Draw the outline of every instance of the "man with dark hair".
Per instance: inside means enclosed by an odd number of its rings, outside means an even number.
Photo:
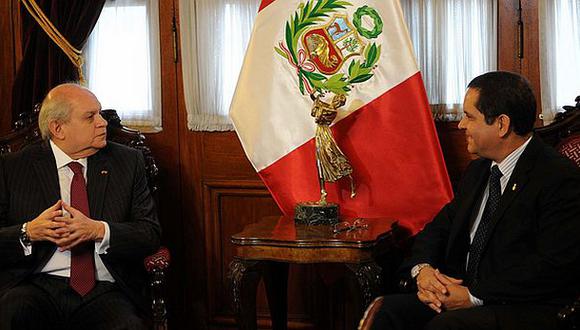
[[[458,127],[465,131],[469,152],[481,157],[468,165],[455,197],[416,237],[411,255],[402,265],[401,273],[417,282],[417,293],[386,296],[373,329],[556,329],[556,311],[576,298],[580,290],[580,170],[570,161],[542,142],[532,132],[536,110],[536,101],[529,85],[525,79],[515,74],[506,72],[490,72],[477,77],[469,84],[464,101],[464,116]]]
[[[100,114],[101,106],[95,96],[87,89],[75,84],[62,84],[51,90],[43,102],[39,116],[39,127],[44,141],[0,157],[0,329],[146,329],[144,314],[148,307],[143,293],[146,286],[146,276],[142,263],[144,257],[154,252],[159,246],[160,230],[152,198],[147,185],[143,157],[139,151],[106,140],[107,123]]]

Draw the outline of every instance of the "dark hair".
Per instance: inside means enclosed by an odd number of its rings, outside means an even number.
[[[479,97],[475,106],[484,116],[487,124],[491,124],[499,115],[504,114],[510,118],[511,126],[514,132],[519,135],[525,135],[532,131],[534,123],[536,119],[536,100],[533,92],[527,80],[521,76],[515,73],[500,71],[496,71],[483,74],[475,78],[469,83],[468,88],[476,89],[479,93]]]

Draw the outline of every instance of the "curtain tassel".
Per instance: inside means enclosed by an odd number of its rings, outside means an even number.
[[[79,78],[79,82],[83,85],[86,85],[82,68],[84,62],[82,55],[82,51],[72,46],[54,25],[50,21],[46,16],[42,10],[34,0],[21,0],[21,1],[27,10],[44,31],[50,38],[65,54],[77,69]]]

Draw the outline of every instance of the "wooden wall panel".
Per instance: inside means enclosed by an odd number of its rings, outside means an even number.
[[[505,0],[503,1],[498,1],[498,26],[497,30],[498,34],[498,69],[515,72],[520,72],[520,60],[518,57],[518,32],[517,28],[518,12],[518,0]]]
[[[498,2],[498,69],[520,73],[528,79],[536,96],[538,108],[537,114],[541,114],[541,93],[539,51],[539,23],[538,0],[500,0]],[[520,46],[518,29],[519,7],[520,1],[522,5],[522,10],[521,14],[522,18],[524,33],[523,37],[522,58],[518,58],[518,50]],[[541,126],[542,122],[539,118],[536,122],[536,126]]]
[[[539,19],[538,0],[526,0],[522,8],[522,19],[524,23],[524,56],[521,62],[521,69],[520,73],[528,79],[532,86],[537,102],[538,114],[542,113],[541,104],[541,85],[540,76],[539,27]],[[542,126],[543,122],[538,118],[536,122],[536,126]]]
[[[209,323],[216,326],[223,325],[233,326],[235,322],[230,306],[231,298],[227,276],[229,270],[228,265],[233,260],[234,248],[230,241],[232,235],[242,230],[244,226],[264,216],[280,214],[277,207],[262,184],[258,182],[212,181],[205,181],[204,186],[204,205],[206,212],[204,219],[205,225],[205,236],[207,256],[207,278]],[[263,303],[263,299],[259,299],[258,310],[261,315],[268,311]]]
[[[240,142],[235,132],[205,132],[203,140],[202,151],[203,158],[202,169],[203,173],[205,179],[249,180],[257,181],[261,182],[254,169],[247,159],[245,155]]]

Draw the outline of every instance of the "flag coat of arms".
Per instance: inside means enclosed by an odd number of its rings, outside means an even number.
[[[391,217],[409,225],[414,232],[420,229],[453,197],[426,95],[398,0],[301,0],[262,0],[253,30],[230,110],[230,116],[246,154],[283,212],[291,216],[297,202],[320,200],[314,137],[316,125],[310,113],[314,96],[345,95],[346,101],[332,127],[334,138],[351,163],[357,195],[352,199],[349,179],[327,184],[328,201],[338,203],[342,215],[356,217]]]

